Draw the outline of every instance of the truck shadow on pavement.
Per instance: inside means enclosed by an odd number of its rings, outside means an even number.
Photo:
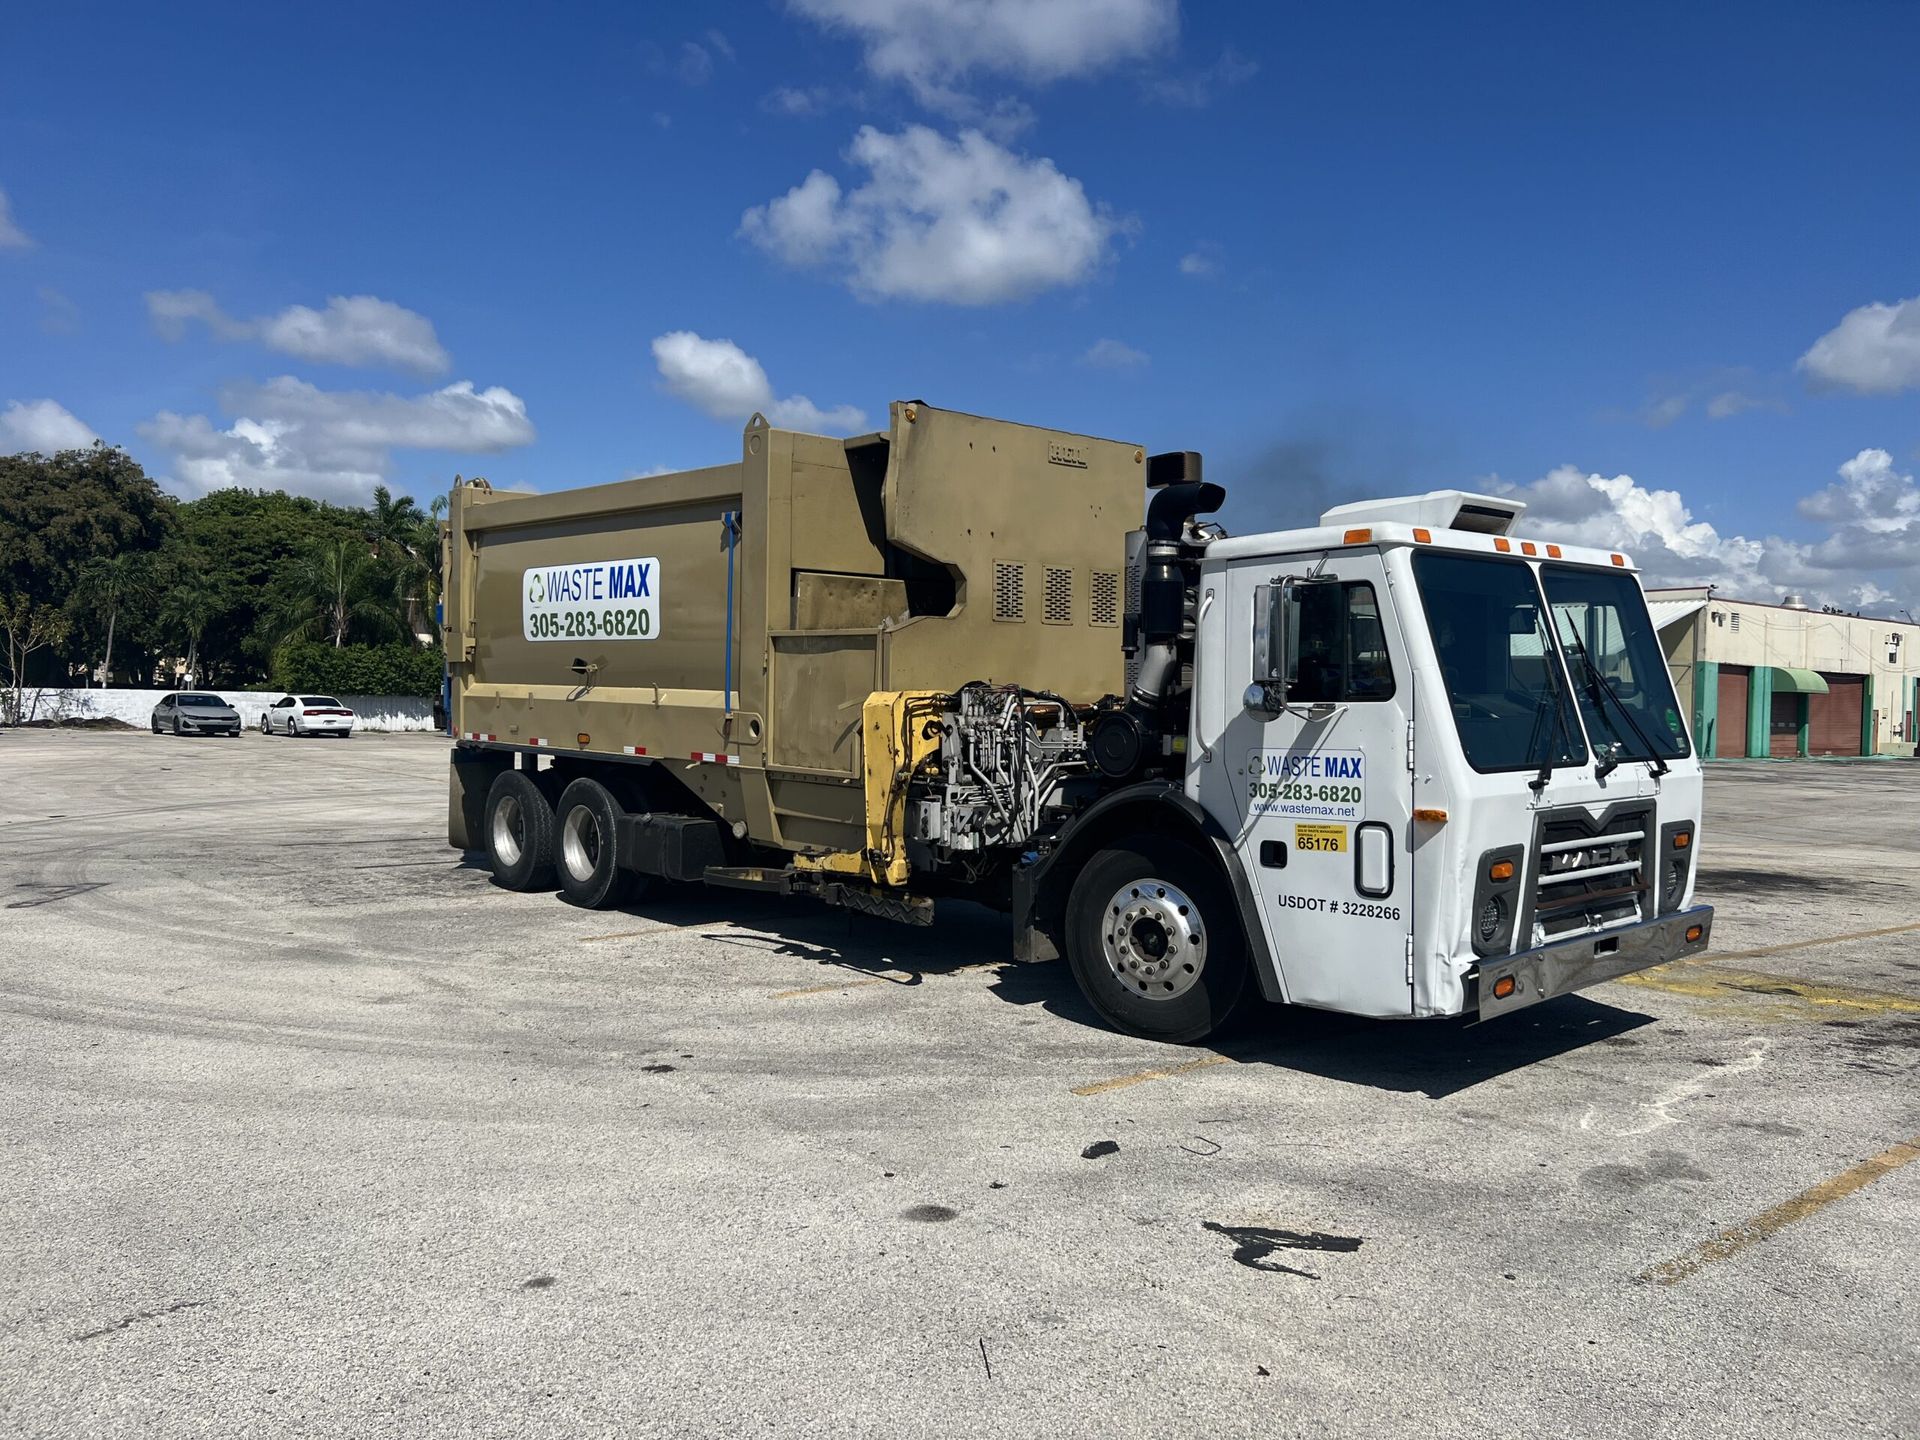
[[[1538,1063],[1595,1046],[1632,1049],[1643,1043],[1631,1033],[1654,1023],[1652,1016],[1571,994],[1479,1026],[1468,1017],[1412,1020],[1376,1020],[1249,1000],[1224,1035],[1189,1052],[1168,1047],[1168,1053],[1184,1057],[1216,1053],[1242,1064],[1266,1065],[1352,1084],[1443,1098]],[[944,904],[937,925],[922,929],[770,897],[692,894],[633,908],[633,914],[695,930],[706,940],[815,962],[826,984],[837,975],[910,987],[962,972],[992,970],[987,992],[1012,1006],[1035,1006],[1062,1021],[1100,1030],[1108,1028],[1085,1000],[1064,961],[1024,964],[1011,960],[1009,921],[981,905]]]

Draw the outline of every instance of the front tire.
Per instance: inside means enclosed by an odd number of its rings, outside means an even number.
[[[626,813],[605,786],[594,780],[581,776],[567,785],[557,806],[556,866],[562,897],[570,903],[590,910],[615,907],[632,892],[634,877],[617,866],[617,822]]]
[[[1248,966],[1246,938],[1232,894],[1217,864],[1195,848],[1163,836],[1134,835],[1096,854],[1076,878],[1066,909],[1067,958],[1081,990],[1095,1010],[1116,1029],[1143,1038],[1183,1044],[1201,1041],[1227,1024],[1246,989]]]
[[[484,831],[488,856],[495,882],[507,889],[526,892],[553,888],[555,814],[551,803],[529,775],[515,769],[498,774],[487,793]]]

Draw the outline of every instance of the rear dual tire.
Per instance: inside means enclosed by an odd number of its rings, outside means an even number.
[[[554,881],[555,812],[547,796],[528,774],[515,769],[501,772],[489,787],[484,814],[484,832],[489,862],[495,882],[506,889],[525,892],[552,889]]]
[[[612,908],[632,899],[654,883],[649,879],[618,867],[618,824],[627,813],[610,791],[597,781],[582,776],[567,785],[556,808],[557,824],[555,861],[562,897],[569,903],[588,909]]]

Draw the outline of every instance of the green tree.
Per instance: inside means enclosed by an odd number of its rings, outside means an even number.
[[[98,671],[102,685],[112,685],[112,661],[116,624],[122,609],[140,606],[151,600],[154,590],[152,553],[143,551],[122,551],[116,554],[90,560],[80,568],[71,603],[90,619],[97,621],[104,617],[105,631]]]
[[[219,599],[215,588],[203,571],[189,571],[177,577],[162,599],[157,619],[163,632],[185,641],[185,670],[200,684],[199,662],[201,641],[211,620],[219,613]]]
[[[90,636],[75,633],[74,612],[81,571],[91,563],[124,554],[155,552],[173,527],[175,504],[123,449],[98,444],[49,456],[32,453],[0,456],[0,592],[36,607],[53,606],[67,611],[67,623],[59,627],[60,635],[39,645],[71,665],[76,658],[84,660]],[[66,649],[70,638],[80,649],[77,657]]]
[[[401,631],[391,572],[363,545],[345,539],[324,542],[292,562],[275,588],[274,605],[267,618],[268,633],[274,645],[294,639],[324,639],[338,649],[352,637],[385,640]]]
[[[5,667],[0,680],[0,718],[13,725],[33,718],[26,696],[28,685],[28,661],[35,651],[62,642],[71,623],[63,608],[36,600],[21,591],[0,591],[0,635],[4,635],[4,653],[0,658]]]

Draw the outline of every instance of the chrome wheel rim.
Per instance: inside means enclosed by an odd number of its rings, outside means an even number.
[[[596,818],[587,805],[576,805],[568,813],[562,825],[562,859],[570,877],[579,882],[590,881],[594,875],[601,850],[601,838]]]
[[[524,851],[525,831],[525,820],[520,801],[512,795],[504,796],[495,810],[492,826],[492,841],[495,854],[502,865],[511,866],[519,861]]]
[[[1124,885],[1109,899],[1102,916],[1102,945],[1104,957],[1115,978],[1131,993],[1155,1001],[1174,1001],[1187,993],[1199,980],[1205,969],[1207,940],[1197,904],[1178,887],[1149,876]]]

